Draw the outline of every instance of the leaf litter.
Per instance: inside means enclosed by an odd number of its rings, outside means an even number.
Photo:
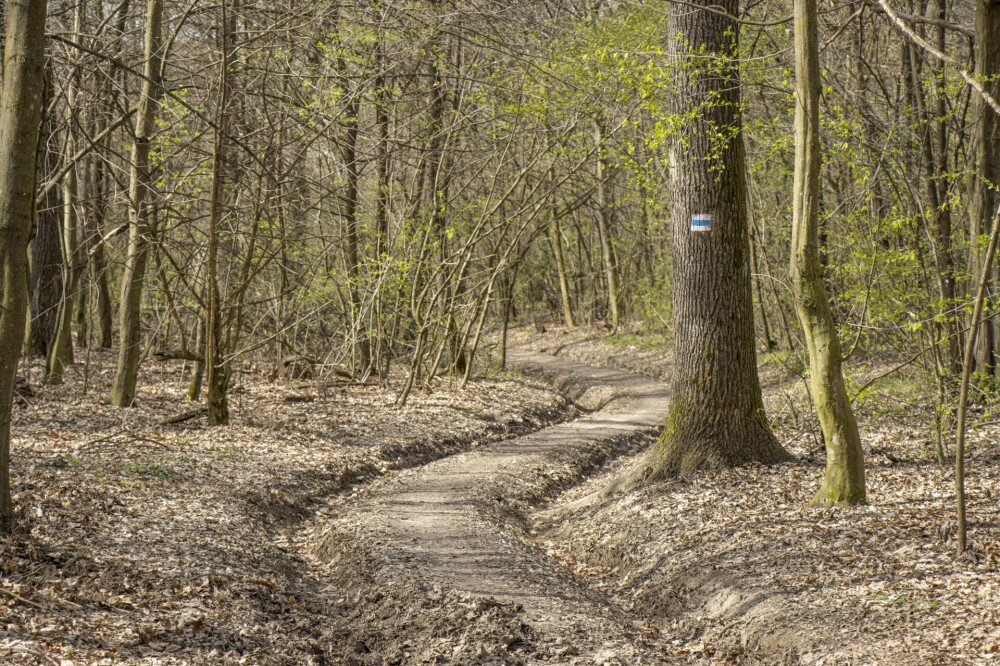
[[[968,487],[971,554],[962,562],[954,557],[954,494],[952,469],[939,467],[934,453],[933,396],[870,392],[858,409],[868,469],[869,505],[854,509],[811,508],[806,504],[822,483],[823,455],[818,425],[811,417],[801,379],[774,366],[762,368],[765,401],[777,435],[799,461],[774,467],[754,466],[711,472],[632,490],[607,493],[612,483],[625,477],[640,464],[642,454],[625,457],[534,514],[532,540],[544,555],[563,564],[587,585],[608,595],[622,609],[647,619],[690,663],[856,663],[861,664],[998,663],[1000,656],[1000,429],[991,424],[971,430]],[[670,371],[667,356],[636,344],[624,349],[601,338],[555,332],[522,340],[523,344],[553,350],[571,359],[601,365],[622,365],[663,378]],[[867,372],[875,377],[887,368],[871,367]],[[919,387],[919,377],[907,381]]]
[[[386,474],[561,420],[572,407],[544,384],[514,376],[472,381],[463,391],[445,381],[428,390],[415,391],[405,409],[396,409],[393,389],[345,383],[320,390],[311,382],[273,383],[252,372],[239,373],[230,392],[233,425],[208,429],[200,418],[165,427],[159,423],[191,407],[184,399],[187,374],[183,362],[149,359],[143,366],[136,409],[117,409],[104,404],[115,366],[111,353],[94,350],[88,366],[69,367],[65,386],[45,387],[14,412],[11,473],[19,530],[0,544],[0,662],[8,664],[339,664],[337,630],[358,600],[347,599],[300,551],[295,535],[308,528],[317,508],[334,497],[348,496]],[[40,386],[40,367],[26,368],[33,386]],[[308,401],[284,400],[307,393]],[[497,612],[484,607],[476,617]]]

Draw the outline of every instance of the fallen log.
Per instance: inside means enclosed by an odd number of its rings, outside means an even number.
[[[158,425],[172,425],[185,422],[191,420],[207,413],[207,407],[201,407],[196,409],[181,413],[163,420],[158,423]]]

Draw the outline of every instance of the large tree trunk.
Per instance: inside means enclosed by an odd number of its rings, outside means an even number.
[[[148,193],[152,186],[149,158],[151,138],[155,132],[156,112],[162,92],[160,79],[162,54],[161,49],[162,0],[148,0],[145,39],[145,61],[143,86],[139,104],[134,143],[132,152],[129,197],[131,203],[129,237],[119,313],[119,357],[111,395],[111,404],[121,407],[131,407],[134,401],[139,362],[141,335],[141,300],[151,228],[151,214]]]
[[[1000,120],[981,95],[973,95],[973,126],[971,150],[974,162],[970,177],[971,231],[974,249],[970,254],[970,274],[978,275],[985,259],[977,249],[980,236],[987,233],[992,215],[1000,198],[995,188],[1000,185]],[[1000,3],[996,0],[977,0],[975,21],[975,75],[994,99],[1000,96],[1000,80],[995,76],[1000,70]],[[980,323],[976,355],[977,371],[986,374],[994,374],[996,370],[996,326],[992,318]]]
[[[791,262],[791,274],[797,312],[802,325],[810,360],[811,393],[818,412],[827,452],[827,466],[823,484],[813,503],[864,503],[866,499],[864,462],[859,433],[842,374],[840,342],[830,307],[819,254],[819,181],[821,162],[819,127],[819,103],[820,79],[817,34],[817,0],[794,0],[796,81],[795,136],[795,162]]]
[[[4,4],[4,26],[5,30],[3,83],[0,95],[0,531],[8,534],[14,526],[9,472],[11,411],[16,371],[24,338],[27,309],[28,244],[31,232],[36,188],[36,159],[41,119],[41,102],[43,89],[46,0],[7,0]]]
[[[693,4],[718,7],[722,13],[686,7],[671,9],[669,37],[680,79],[672,101],[673,113],[688,120],[673,139],[671,180],[674,251],[674,369],[672,401],[665,429],[651,453],[648,477],[683,475],[701,469],[736,465],[754,461],[772,464],[790,459],[772,433],[765,415],[756,366],[751,289],[746,166],[739,110],[740,98],[736,16],[739,12],[738,0],[698,0]]]

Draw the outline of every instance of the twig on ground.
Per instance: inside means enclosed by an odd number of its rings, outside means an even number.
[[[0,592],[8,597],[24,604],[43,611],[47,610],[44,606],[21,596],[13,592],[2,587],[0,587]]]
[[[160,421],[157,425],[172,425],[185,422],[207,413],[207,408],[203,407],[199,407],[199,408],[176,415]]]

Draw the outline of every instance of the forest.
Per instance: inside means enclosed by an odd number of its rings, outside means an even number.
[[[1000,0],[0,0],[0,664],[265,664],[1000,664],[1000,83]]]

